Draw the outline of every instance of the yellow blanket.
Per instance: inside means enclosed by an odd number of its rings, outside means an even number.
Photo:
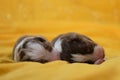
[[[0,80],[120,80],[120,23],[120,1],[118,0],[1,0],[0,3]],[[106,60],[105,62],[99,65],[93,65],[81,63],[76,63],[70,64],[64,61],[59,61],[61,60],[51,62],[44,64],[39,63],[35,62],[23,62],[15,63],[12,59],[12,50],[14,45],[16,41],[20,36],[28,34],[33,35],[42,35],[46,37],[50,41],[57,35],[62,33],[66,33],[67,32],[76,32],[81,33],[88,36],[89,37],[99,44],[103,46],[105,50]]]

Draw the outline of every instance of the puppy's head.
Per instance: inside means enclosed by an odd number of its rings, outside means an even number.
[[[14,45],[13,56],[14,61],[18,62],[19,61],[34,61],[43,63],[48,61],[47,58],[48,55],[50,55],[50,53],[52,50],[51,44],[44,38],[40,36],[24,36],[22,37],[17,41],[15,47]]]

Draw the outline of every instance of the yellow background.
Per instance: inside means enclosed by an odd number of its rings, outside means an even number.
[[[120,47],[120,0],[1,0],[0,3],[0,80],[9,80],[7,79],[16,80],[34,80],[32,79],[39,80],[92,80],[120,80]],[[16,41],[20,36],[27,35],[41,35],[45,36],[50,42],[56,35],[63,33],[67,33],[65,32],[77,32],[88,36],[92,39],[99,44],[104,47],[105,51],[106,58],[106,62],[100,65],[91,65],[79,63],[71,64],[69,64],[63,61],[59,61],[51,62],[46,64],[34,63],[26,62],[16,63],[11,59],[13,47]]]

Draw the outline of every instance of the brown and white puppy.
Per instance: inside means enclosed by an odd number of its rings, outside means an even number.
[[[54,49],[55,50],[59,53],[61,60],[63,60],[67,61],[71,63],[76,62],[84,63],[95,64],[99,64],[103,62],[104,60],[104,55],[105,57],[104,50],[100,45],[99,45],[89,38],[81,34],[75,33],[65,33],[67,34],[62,34],[57,37],[51,42]]]
[[[40,36],[24,36],[19,39],[18,40],[15,45],[13,51],[13,58],[15,62],[24,61],[32,61],[39,62],[43,63],[51,61],[58,59],[59,59],[59,57],[56,53],[55,50],[53,51],[52,47],[50,43],[51,42],[49,42],[44,38]]]

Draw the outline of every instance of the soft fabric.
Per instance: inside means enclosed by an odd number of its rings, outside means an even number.
[[[0,80],[120,80],[120,23],[120,1],[118,0],[1,0],[0,3]],[[12,58],[13,54],[12,53],[13,48],[18,38],[24,35],[40,35],[44,36],[50,41],[59,34],[66,33],[68,32],[75,32],[83,34],[89,37],[96,42],[101,45],[105,49],[106,61],[103,63],[99,65],[95,65],[82,63],[75,63],[71,64],[64,61],[59,60],[43,64],[35,62],[21,62],[15,63]]]

